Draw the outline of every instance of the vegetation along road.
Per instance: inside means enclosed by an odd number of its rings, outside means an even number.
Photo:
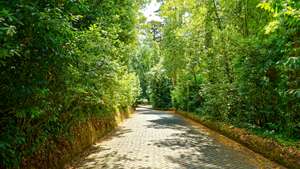
[[[272,168],[284,168],[272,162],[231,140],[223,136],[200,125],[168,112],[152,110],[146,107],[138,107],[136,113],[129,119],[122,124],[117,131],[108,137],[92,146],[79,161],[75,162],[74,167],[82,169],[89,168],[96,168],[115,169],[119,168],[150,169],[165,169],[178,168],[198,169],[202,168],[211,169],[237,169]]]
[[[300,169],[300,6],[300,0],[0,0],[0,169],[60,169],[77,160],[73,159],[94,144],[87,156],[73,165],[80,168],[242,168],[282,168],[245,148],[203,127],[171,113],[139,107],[134,115],[122,124],[118,131],[108,139],[108,134],[116,129],[120,123],[132,113],[132,107],[141,104],[151,104],[152,108],[158,110],[174,110],[209,127],[246,146],[250,149],[279,164],[292,169]],[[99,137],[107,139],[95,145]]]

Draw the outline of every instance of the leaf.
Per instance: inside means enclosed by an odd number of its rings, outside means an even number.
[[[278,29],[280,22],[277,20],[270,22],[265,28],[265,34],[269,34],[274,32]]]
[[[26,116],[26,111],[22,110],[20,110],[16,112],[16,117],[19,118],[25,118]]]
[[[274,13],[274,9],[272,8],[270,3],[268,2],[264,2],[260,3],[256,6],[259,8],[263,9],[268,12],[273,13]]]

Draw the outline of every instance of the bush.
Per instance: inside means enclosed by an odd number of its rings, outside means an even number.
[[[171,81],[166,75],[163,69],[161,69],[161,65],[157,65],[151,70],[150,75],[150,80],[149,91],[148,91],[150,94],[150,101],[153,107],[153,108],[166,109],[171,107],[172,106],[171,97]]]

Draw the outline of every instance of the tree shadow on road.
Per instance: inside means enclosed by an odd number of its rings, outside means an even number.
[[[154,138],[146,141],[148,146],[155,148],[155,152],[164,152],[159,156],[163,158],[162,162],[167,162],[167,164],[174,168],[187,169],[251,169],[256,168],[247,161],[247,159],[245,155],[228,147],[221,144],[211,137],[204,131],[200,131],[187,123],[182,118],[163,112],[149,110],[140,110],[141,117],[146,119],[145,128],[145,133],[149,128],[151,133],[152,132],[164,130],[166,134],[165,137]],[[96,168],[111,169],[152,169],[151,162],[147,161],[144,157],[135,155],[138,150],[126,151],[121,151],[118,149],[112,149],[104,144],[95,144],[81,157],[82,160],[75,165],[78,169],[92,169]],[[126,134],[133,132],[130,128],[120,127],[115,131],[103,140],[111,140],[115,138],[121,138],[126,137]],[[146,153],[148,159],[154,159],[155,154],[144,152],[144,156]]]
[[[101,144],[95,144],[91,146],[77,157],[75,161],[77,161],[72,164],[74,167],[72,168],[85,169],[94,169],[99,168],[108,169],[112,168],[113,169],[122,169],[126,168],[126,162],[136,160],[130,158],[126,155],[122,155],[120,154],[116,151],[111,151],[111,149],[100,145]],[[124,127],[118,127],[118,128],[107,136],[100,140],[101,141],[105,140],[107,141],[111,140],[115,138],[125,137],[124,135],[128,133],[132,132],[132,130]]]
[[[117,129],[113,131],[101,140],[112,140],[110,139],[125,137],[126,134],[132,132],[132,130],[125,127],[118,127]]]
[[[111,151],[111,149],[110,148],[106,148],[102,146],[97,145],[93,145],[86,153],[85,155],[80,158],[84,159],[74,164],[75,168],[82,169],[94,169],[98,168],[113,169],[121,169],[126,168],[126,163],[130,161],[134,161],[135,160],[130,158],[126,155],[121,155],[116,151]]]
[[[103,146],[97,145],[93,145],[82,158],[83,160],[74,164],[74,168],[79,169],[151,169],[150,167],[138,166],[132,166],[133,163],[134,165],[134,161],[142,161],[142,159],[135,158],[131,158],[127,155],[121,154],[116,151],[111,151],[111,149],[110,148],[106,148]]]
[[[171,149],[175,153],[165,156],[171,163],[175,163],[181,167],[179,168],[194,169],[204,168],[211,169],[251,169],[256,168],[248,163],[246,157],[242,154],[223,145],[219,143],[215,140],[211,138],[204,132],[200,132],[188,124],[182,119],[178,117],[170,115],[171,116],[163,116],[158,119],[148,121],[152,123],[146,126],[150,128],[161,129],[167,129],[176,130],[180,132],[170,134],[167,139],[161,140],[153,140],[152,144],[158,147]]]

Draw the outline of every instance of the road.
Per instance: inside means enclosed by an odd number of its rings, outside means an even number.
[[[148,107],[138,107],[135,113],[128,119],[124,121],[116,131],[109,136],[101,140],[86,151],[80,160],[74,163],[74,168],[85,169],[103,168],[104,169],[196,169],[228,169],[283,168],[237,143],[199,124],[170,112],[152,110]]]

